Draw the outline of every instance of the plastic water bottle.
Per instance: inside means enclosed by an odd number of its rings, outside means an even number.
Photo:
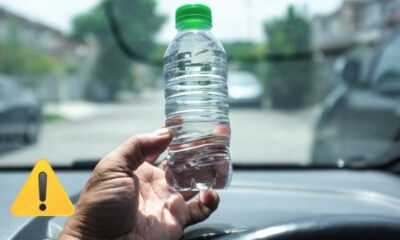
[[[227,99],[227,59],[225,51],[222,45],[211,33],[212,20],[210,7],[199,4],[190,4],[179,7],[176,11],[176,26],[178,33],[169,46],[164,56],[165,101],[166,126],[173,132],[173,139],[168,149],[166,174],[166,178],[170,188],[179,191],[198,190],[211,188],[218,189],[225,189],[229,185],[232,169],[229,151],[230,129],[228,114],[229,110]]]

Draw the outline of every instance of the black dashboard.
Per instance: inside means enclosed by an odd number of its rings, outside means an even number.
[[[305,222],[310,224],[318,218],[316,227],[334,221],[349,224],[360,219],[369,224],[379,223],[382,219],[391,223],[400,223],[400,177],[386,172],[367,170],[263,170],[240,170],[234,171],[231,187],[227,190],[219,191],[221,200],[219,209],[205,222],[186,229],[184,239],[234,239],[237,234],[256,229],[273,229],[272,226],[298,222]],[[11,214],[9,208],[30,172],[20,172],[5,171],[0,174],[0,189],[2,193],[0,200],[0,221],[2,225],[0,229],[0,239],[56,239],[66,221],[67,217],[16,217]],[[78,200],[80,191],[90,175],[90,171],[56,171],[58,177],[74,203]]]

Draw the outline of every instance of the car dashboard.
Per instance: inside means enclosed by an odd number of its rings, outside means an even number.
[[[219,191],[221,202],[218,210],[208,219],[202,223],[186,228],[184,239],[215,239],[219,237],[226,239],[234,239],[235,234],[262,227],[267,227],[279,223],[288,223],[307,218],[330,216],[342,219],[347,216],[371,216],[395,219],[400,223],[400,178],[390,173],[372,170],[339,170],[303,169],[276,170],[261,169],[257,170],[238,170],[234,171],[231,185],[229,189]],[[2,198],[0,198],[0,221],[3,225],[0,229],[0,239],[56,239],[68,217],[16,217],[11,214],[9,209],[28,175],[29,171],[3,171],[0,175],[0,188],[2,192]],[[90,175],[90,171],[56,170],[57,175],[74,204],[78,201],[80,192]]]

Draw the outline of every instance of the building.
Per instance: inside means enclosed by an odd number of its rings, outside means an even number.
[[[71,40],[67,35],[59,30],[38,22],[25,18],[0,7],[0,41],[4,43],[18,43],[33,49],[35,49],[42,53],[50,55],[66,64],[73,63],[75,70],[62,74],[56,74],[44,76],[37,81],[35,91],[39,92],[44,101],[57,101],[74,100],[83,98],[85,90],[85,86],[88,80],[88,69],[97,56],[97,45],[92,41],[88,41],[84,43]]]
[[[354,46],[365,45],[374,45],[379,42],[399,25],[400,21],[400,0],[344,0],[338,10],[328,15],[316,16],[312,19],[313,39],[313,44],[314,48],[320,50],[326,54],[339,54]]]
[[[5,9],[0,8],[0,40],[4,41],[17,42],[37,49],[44,52],[60,57],[66,57],[66,55],[74,54],[75,44],[68,40],[66,36],[60,31],[40,23],[25,18],[15,14]]]

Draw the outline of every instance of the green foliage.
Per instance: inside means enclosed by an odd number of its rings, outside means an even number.
[[[98,6],[88,12],[78,16],[73,19],[72,26],[72,37],[77,40],[83,40],[89,36],[94,36],[97,38],[104,36],[106,38],[109,33],[107,20],[101,7],[102,6]],[[108,38],[103,40],[110,40],[112,39],[108,37]]]
[[[154,63],[160,66],[162,66],[163,62],[163,58],[165,53],[168,46],[168,44],[161,43],[157,43],[159,44],[156,44],[151,56],[150,59],[152,59]]]
[[[295,8],[293,6],[289,6],[287,12],[287,14],[284,18],[276,19],[266,24],[265,31],[268,37],[268,50],[269,54],[276,55],[283,55],[289,57],[299,53],[307,53],[311,51],[311,28],[309,23],[304,17],[299,14],[295,12]]]
[[[265,86],[266,84],[266,74],[267,70],[265,67],[265,61],[266,49],[264,44],[255,43],[253,42],[238,41],[236,42],[224,42],[223,45],[227,53],[228,58],[231,68],[232,66],[235,70],[248,71],[256,74],[261,81],[262,85]]]
[[[267,47],[268,55],[270,60],[268,64],[268,90],[270,95],[272,106],[276,108],[294,108],[302,106],[308,103],[310,94],[314,80],[313,71],[314,66],[311,57],[311,28],[309,22],[302,16],[296,12],[294,6],[288,7],[286,16],[269,22],[265,26],[265,31],[268,38]]]
[[[48,54],[42,52],[33,48],[18,43],[12,42],[0,42],[0,72],[4,74],[12,75],[20,77],[24,77],[35,78],[48,74],[58,74],[63,71],[63,67],[61,63],[54,57]]]
[[[65,117],[59,114],[53,113],[46,113],[45,115],[44,113],[43,120],[46,122],[52,122],[56,121],[65,120]]]
[[[83,40],[89,37],[94,37],[100,45],[100,52],[92,74],[94,79],[108,92],[108,100],[114,100],[119,90],[126,86],[130,86],[132,79],[130,72],[131,62],[119,48],[116,44],[102,5],[101,4],[88,12],[76,17],[73,22],[73,32],[72,37],[76,39]],[[116,23],[121,31],[122,37],[132,50],[140,55],[150,55],[155,46],[153,38],[163,23],[164,18],[157,15],[155,11],[156,3],[154,0],[137,0],[133,1],[119,0],[111,0],[112,8],[116,19]]]
[[[253,62],[262,60],[265,56],[265,52],[266,52],[264,45],[259,44],[251,42],[242,42],[238,41],[240,42],[224,42],[223,45],[227,53],[229,59],[242,61],[245,62]]]

